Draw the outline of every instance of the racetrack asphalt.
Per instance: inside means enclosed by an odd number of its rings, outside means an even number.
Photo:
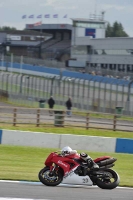
[[[7,181],[1,180],[0,183],[0,197],[21,198],[35,199],[52,200],[103,200],[133,200],[133,188],[118,187],[112,190],[104,190],[99,188],[95,186],[75,186],[62,184],[58,186],[54,187],[46,186],[39,182],[29,182],[21,181],[23,182],[15,181]]]

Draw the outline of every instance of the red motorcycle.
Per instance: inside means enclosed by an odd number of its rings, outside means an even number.
[[[57,152],[52,152],[47,158],[45,162],[45,168],[41,169],[38,175],[39,179],[44,185],[49,186],[56,186],[60,184],[61,183],[66,183],[80,185],[86,185],[90,186],[95,185],[103,189],[112,189],[116,188],[119,184],[120,180],[119,175],[114,170],[110,169],[110,168],[114,166],[114,162],[118,159],[108,156],[99,157],[93,161],[100,167],[98,169],[88,168],[88,164],[86,163],[81,159],[79,154],[65,155],[65,156]]]

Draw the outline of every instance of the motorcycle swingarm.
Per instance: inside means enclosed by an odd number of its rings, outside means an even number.
[[[89,175],[99,175],[101,177],[106,177],[108,175],[103,173],[105,172],[95,171],[91,171],[90,170]]]
[[[107,178],[107,174],[106,176],[105,174],[96,172],[94,175],[94,173],[92,174],[93,173],[89,174],[89,176],[90,178],[94,185],[98,179],[101,178]]]

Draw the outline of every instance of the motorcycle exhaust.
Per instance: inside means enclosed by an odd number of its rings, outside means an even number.
[[[104,166],[98,168],[103,170],[104,169],[110,168],[114,166],[114,164],[109,164],[111,165],[108,165]]]
[[[103,161],[97,162],[97,163],[99,166],[100,167],[108,165],[113,163],[118,159],[114,158],[110,158]]]

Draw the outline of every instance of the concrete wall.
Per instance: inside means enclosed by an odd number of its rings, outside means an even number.
[[[69,146],[73,149],[79,150],[83,150],[97,152],[110,152],[125,153],[129,153],[133,154],[133,140],[127,139],[116,138],[104,137],[88,136],[84,136],[80,135],[80,136],[68,134],[58,134],[46,133],[34,132],[22,131],[4,130],[0,130],[0,144],[7,145],[28,146],[40,147],[49,148],[62,148],[65,146]]]

